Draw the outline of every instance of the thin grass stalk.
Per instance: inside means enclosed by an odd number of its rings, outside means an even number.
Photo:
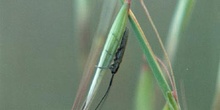
[[[149,19],[151,25],[154,31],[159,42],[159,43],[164,55],[164,57],[169,67],[169,69],[170,73],[168,73],[169,79],[170,77],[170,81],[174,94],[175,97],[176,95],[175,99],[177,100],[177,104],[179,102],[178,99],[177,91],[176,86],[174,75],[171,63],[167,53],[165,49],[164,45],[162,41],[159,33],[154,23],[148,10],[146,5],[145,5],[143,0],[140,0],[142,7],[143,7],[148,19]]]
[[[130,9],[129,12],[129,20],[134,31],[138,40],[146,58],[155,77],[162,92],[165,98],[168,103],[170,108],[175,110],[179,110],[179,106],[176,102],[174,97],[169,97],[167,93],[171,92],[171,90],[167,82],[164,77],[160,67],[156,60],[155,56],[152,50],[150,45],[145,36],[143,31],[140,26],[133,13]]]

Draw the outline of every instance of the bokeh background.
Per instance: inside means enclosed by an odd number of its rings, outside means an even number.
[[[73,104],[85,65],[96,30],[99,19],[103,1],[99,0],[91,1],[85,1],[84,7],[80,7],[82,4],[76,0],[0,0],[0,110],[70,110]],[[180,82],[183,82],[186,102],[188,110],[210,110],[212,105],[214,96],[217,76],[220,52],[220,30],[220,0],[197,0],[194,9],[185,29],[181,34],[178,50],[173,63],[173,67],[176,79],[178,89],[180,89]],[[103,107],[104,110],[134,110],[134,103],[135,91],[139,77],[139,73],[142,62],[142,53],[138,43],[132,30],[129,24],[130,34],[128,44],[123,62],[119,71],[115,77],[112,89]],[[176,0],[144,0],[160,33],[163,41],[165,41],[168,33],[169,28],[177,2]],[[153,48],[158,56],[162,57],[155,34],[152,29],[142,9],[139,1],[133,0],[131,8],[134,12]],[[95,107],[105,91],[109,81],[110,76],[110,72],[104,79],[103,83],[92,107]],[[75,13],[81,11],[87,10],[88,14],[81,17],[87,16],[83,29],[77,25],[76,18],[80,17]],[[115,10],[115,14],[120,6],[120,1]],[[164,105],[158,105],[158,110]],[[78,33],[79,31],[84,33]]]

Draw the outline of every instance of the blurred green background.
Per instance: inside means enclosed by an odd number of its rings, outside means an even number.
[[[78,7],[77,0],[0,0],[0,110],[70,110],[72,106],[79,84],[82,74],[85,62],[88,55],[97,26],[102,4],[101,0],[91,1],[85,1],[88,8],[82,7]],[[191,17],[183,33],[181,33],[181,38],[173,67],[176,79],[178,89],[180,89],[180,82],[184,82],[185,96],[188,110],[210,110],[212,105],[215,91],[216,80],[220,53],[220,30],[220,0],[197,0]],[[119,71],[115,77],[113,86],[106,102],[102,109],[107,110],[134,110],[134,96],[141,64],[142,60],[142,52],[129,24],[130,34],[127,48],[123,62]],[[174,0],[146,0],[145,2],[159,31],[163,41],[165,41],[172,18],[177,2]],[[157,55],[161,57],[158,44],[153,31],[140,5],[139,1],[132,1],[131,9],[133,10],[144,31]],[[76,36],[76,32],[80,31],[76,21],[76,13],[80,10],[88,10],[89,21],[85,23],[85,31],[82,33],[84,43],[80,42],[81,36]],[[105,91],[109,81],[110,75],[110,71],[104,81],[96,100],[92,105],[94,108]]]

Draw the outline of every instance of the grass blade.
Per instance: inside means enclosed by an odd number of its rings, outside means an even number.
[[[171,97],[171,98],[167,96],[167,93],[171,92],[171,90],[167,82],[164,77],[160,67],[156,60],[155,56],[151,48],[149,43],[146,38],[143,31],[142,30],[139,24],[131,10],[129,10],[129,20],[133,29],[140,44],[141,48],[144,53],[145,56],[152,71],[155,77],[162,92],[166,100],[169,104],[169,106],[175,110],[176,110],[180,109],[178,104],[176,102],[174,97]]]

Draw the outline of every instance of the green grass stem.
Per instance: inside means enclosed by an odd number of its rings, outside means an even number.
[[[144,53],[145,56],[152,71],[155,77],[162,92],[166,100],[169,104],[170,108],[173,108],[174,110],[178,110],[179,106],[176,102],[174,97],[171,98],[172,100],[171,102],[170,98],[170,97],[167,96],[168,91],[169,92],[171,92],[171,90],[167,82],[164,77],[160,67],[151,48],[151,47],[144,34],[144,33],[135,17],[131,10],[129,10],[129,20],[138,40],[140,44],[141,48]]]

